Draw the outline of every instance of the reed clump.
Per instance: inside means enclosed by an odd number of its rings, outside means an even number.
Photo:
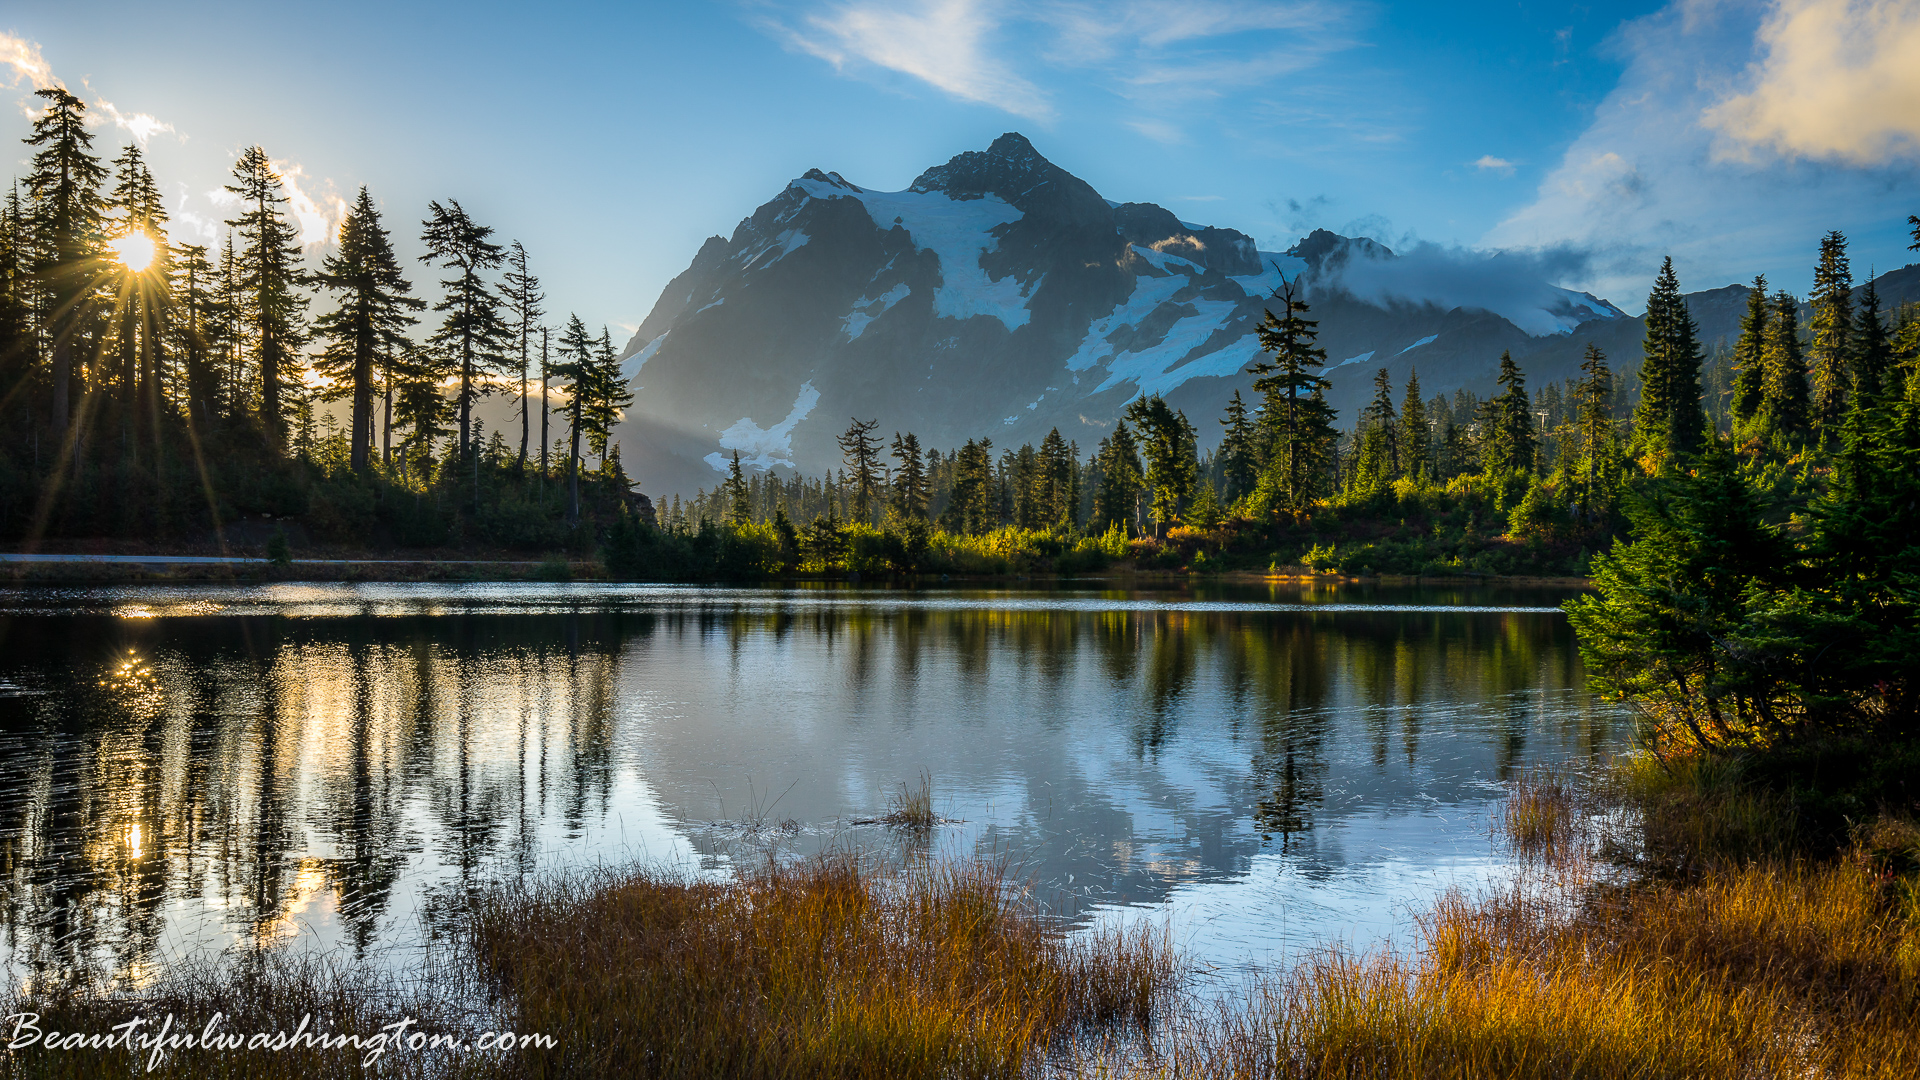
[[[1175,985],[1177,967],[1166,939],[1144,932],[1068,937],[1016,903],[997,870],[972,862],[877,873],[840,854],[793,866],[773,866],[723,882],[687,880],[647,870],[551,881],[528,891],[497,892],[482,902],[471,927],[475,953],[490,982],[514,1010],[513,1027],[559,1035],[560,1049],[530,1054],[523,1063],[528,1075],[691,1077],[1016,1077],[1028,1074],[1056,1046],[1087,1031],[1122,1022],[1147,1023]]]
[[[923,770],[918,788],[910,788],[903,782],[897,792],[889,794],[888,813],[880,820],[887,825],[917,830],[930,830],[938,824],[939,820],[933,809],[930,772]]]

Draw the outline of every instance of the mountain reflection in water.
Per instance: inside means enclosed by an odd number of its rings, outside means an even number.
[[[1514,768],[1612,749],[1627,729],[1616,712],[1585,695],[1570,632],[1552,593],[1288,586],[1174,588],[1160,591],[731,589],[517,584],[174,587],[0,591],[0,954],[16,976],[89,974],[139,982],[168,959],[199,950],[285,946],[389,957],[445,936],[473,888],[506,875],[651,858],[722,873],[733,858],[842,845],[908,855],[1002,857],[1050,908],[1078,916],[1156,905],[1200,958],[1230,967],[1331,938],[1375,942],[1442,888],[1488,880],[1505,871],[1488,838],[1488,811]],[[858,824],[926,770],[944,825],[925,838]]]

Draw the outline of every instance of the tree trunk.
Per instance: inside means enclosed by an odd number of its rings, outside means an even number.
[[[372,409],[371,387],[373,359],[371,342],[363,341],[356,342],[353,382],[352,420],[353,432],[350,447],[350,467],[355,473],[363,476],[369,471],[371,415]]]

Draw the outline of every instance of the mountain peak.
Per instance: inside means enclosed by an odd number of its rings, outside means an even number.
[[[977,198],[985,194],[994,194],[1013,202],[1012,195],[1023,192],[1057,172],[1066,175],[1038,152],[1024,136],[1015,131],[1000,135],[985,151],[968,151],[957,155],[944,164],[927,169],[911,185],[910,190],[921,193],[942,191],[957,199]]]
[[[1056,221],[1082,227],[1111,228],[1111,208],[1090,185],[1046,159],[1021,133],[1008,132],[995,139],[987,150],[962,152],[943,164],[924,171],[909,188],[916,193],[942,192],[952,199],[964,201],[993,195],[1027,214],[1040,214]]]

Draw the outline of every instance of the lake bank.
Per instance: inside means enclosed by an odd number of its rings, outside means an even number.
[[[280,564],[261,553],[233,554],[214,549],[158,550],[135,544],[65,544],[52,551],[0,553],[0,581],[21,584],[85,584],[272,581],[354,582],[611,581],[606,566],[594,559],[500,555],[334,552],[295,556]],[[1067,583],[1097,581],[1171,583],[1202,581],[1249,585],[1285,582],[1452,585],[1586,589],[1590,578],[1558,576],[1343,574],[1299,566],[1213,572],[1130,568],[1121,564],[1093,573],[941,574],[863,576],[859,574],[790,574],[758,580],[757,584],[832,583],[918,586],[957,583]]]

